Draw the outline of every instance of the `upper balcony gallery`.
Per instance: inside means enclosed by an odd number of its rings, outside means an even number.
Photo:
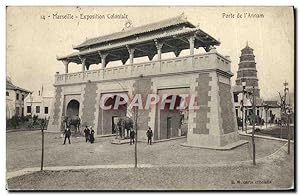
[[[57,57],[57,60],[62,61],[65,67],[65,74],[56,74],[55,84],[63,84],[71,82],[79,82],[86,79],[100,80],[113,79],[120,76],[118,73],[125,77],[135,76],[137,74],[157,74],[163,72],[170,72],[188,70],[210,69],[215,68],[230,72],[230,60],[217,53],[214,47],[221,43],[211,36],[189,22],[183,14],[182,15],[172,18],[149,24],[133,28],[126,28],[119,32],[94,38],[88,39],[82,43],[72,48],[78,51],[66,56]],[[82,72],[73,73],[69,73],[68,67],[70,63],[82,64]],[[111,68],[106,67],[107,63],[120,60],[124,66],[120,66]],[[173,52],[177,58],[166,59],[162,59],[162,53],[168,53]],[[134,63],[134,58],[148,57],[149,61],[142,63]],[[203,47],[207,53],[196,55],[194,50]],[[99,64],[99,70],[88,70],[91,64]],[[184,57],[178,57],[182,51],[189,49],[189,55]],[[197,66],[201,63],[201,68]],[[212,65],[212,67],[207,67],[207,65]],[[156,54],[156,60],[153,59]],[[129,60],[128,64],[125,63]]]

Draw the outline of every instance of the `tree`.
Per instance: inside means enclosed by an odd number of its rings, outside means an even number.
[[[138,123],[142,124],[147,122],[143,122],[140,118],[144,113],[146,111],[140,110],[139,110],[138,106],[134,106],[131,111],[131,114],[128,114],[129,117],[128,118],[132,120],[127,120],[128,122],[128,127],[131,126],[135,132],[135,151],[134,156],[135,164],[135,168],[137,168],[138,156],[138,150],[137,152],[138,147],[137,142],[138,144],[138,132],[139,128]],[[143,89],[140,88],[140,82],[143,78],[143,76],[142,74],[137,78],[136,83],[136,87],[132,95],[134,97],[139,94],[142,94],[146,95],[151,94],[151,91]],[[126,90],[127,88],[124,87],[122,83],[117,82],[122,88],[122,89]],[[125,123],[125,127],[127,126]]]
[[[287,93],[289,93],[288,83],[286,82],[283,83],[284,87],[284,93],[282,96],[278,91],[280,99],[281,117],[281,121],[285,124],[287,125],[288,133],[288,154],[290,154],[290,114],[292,113],[292,109],[290,105],[289,105],[290,103],[287,104]]]
[[[16,129],[19,124],[19,120],[18,116],[14,115],[11,119],[11,125],[14,126],[12,127]]]
[[[41,126],[42,140],[42,147],[41,162],[41,171],[43,171],[44,159],[44,130],[47,126],[47,120],[45,119],[41,119]]]

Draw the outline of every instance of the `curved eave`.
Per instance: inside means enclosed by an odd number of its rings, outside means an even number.
[[[105,42],[114,41],[118,40],[137,35],[148,33],[162,29],[167,28],[174,26],[181,25],[185,24],[187,27],[194,28],[195,26],[187,20],[187,19],[182,13],[182,15],[156,22],[132,28],[125,31],[116,32],[111,34],[101,36],[89,39],[78,45],[73,47],[73,49],[75,49],[79,50],[85,47],[87,47]]]
[[[191,28],[193,29],[187,28],[189,29],[184,29],[179,31],[166,34],[167,33],[163,33],[160,35],[156,35],[150,36],[147,38],[139,39],[135,39],[125,42],[111,45],[103,46],[92,49],[85,50],[77,52],[75,52],[69,55],[61,57],[57,57],[57,60],[65,60],[77,63],[80,63],[80,56],[82,56],[91,55],[96,53],[99,51],[106,51],[106,52],[118,49],[125,48],[129,45],[132,46],[137,46],[141,44],[146,44],[151,42],[155,43],[154,42],[153,40],[158,39],[156,40],[171,39],[177,39],[174,37],[184,37],[192,35],[195,35],[197,40],[195,46],[199,47],[210,46],[210,45],[215,46],[213,45],[219,46],[220,44],[221,43],[214,38],[200,29],[198,28]]]

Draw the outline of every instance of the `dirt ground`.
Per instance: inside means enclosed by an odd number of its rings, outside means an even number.
[[[210,167],[187,167],[183,166],[175,167],[171,167],[116,169],[102,169],[88,170],[66,171],[51,171],[39,172],[28,175],[13,178],[8,180],[8,187],[12,190],[101,190],[99,191],[108,190],[269,190],[292,189],[293,185],[294,175],[293,158],[284,154],[284,159],[273,158],[267,161],[260,161],[254,166],[250,163],[239,165],[233,165]]]
[[[146,143],[138,143],[138,164],[152,164],[152,168],[98,169],[36,172],[32,174],[12,178],[7,181],[9,189],[36,190],[138,190],[190,189],[194,190],[219,189],[262,189],[287,188],[292,186],[294,169],[293,156],[287,156],[283,159],[272,158],[266,162],[260,161],[278,151],[286,142],[256,138],[256,158],[259,163],[255,166],[251,165],[252,155],[251,138],[243,135],[242,139],[249,140],[249,143],[229,151],[223,151],[195,148],[184,147],[179,144],[186,142],[186,138],[147,145]],[[90,165],[105,165],[134,164],[134,145],[124,144],[120,145],[110,144],[114,137],[96,138],[95,144],[85,143],[85,138],[71,138],[72,144],[62,145],[63,141],[59,134],[51,133],[45,133],[45,159],[44,166],[67,166]],[[23,132],[7,132],[7,172],[16,171],[25,168],[40,166],[41,150],[41,133],[37,131],[27,131]],[[241,161],[247,164],[235,165]],[[194,167],[189,165],[201,165]]]
[[[71,138],[71,144],[62,145],[63,141],[59,134],[53,133],[45,133],[45,151],[44,166],[62,166],[99,165],[134,164],[134,145],[124,144],[120,145],[110,144],[114,137],[96,138],[95,144],[85,143],[84,137],[76,138]],[[157,143],[150,146],[145,143],[138,143],[138,164],[166,165],[171,164],[204,164],[227,163],[232,163],[238,161],[252,160],[252,151],[251,138],[244,137],[249,143],[229,151],[221,151],[205,149],[184,147],[180,145],[186,141],[186,138],[175,140]],[[14,171],[31,167],[39,167],[41,158],[41,133],[37,131],[27,131],[23,132],[17,132],[7,133],[7,171]],[[257,159],[266,156],[274,152],[282,146],[284,142],[260,139],[256,139]]]
[[[274,137],[278,138],[287,139],[288,139],[288,128],[285,126],[281,128],[279,127],[281,126],[278,126],[270,128],[266,129],[263,129],[259,131],[255,132],[255,134]],[[293,140],[294,140],[294,126],[291,126],[290,129],[290,139]]]

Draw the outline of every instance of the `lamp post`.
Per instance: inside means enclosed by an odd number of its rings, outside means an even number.
[[[253,100],[252,106],[253,104],[253,113],[252,111],[253,115],[253,120],[252,124],[253,122],[252,133],[252,137],[253,153],[253,165],[256,165],[255,156],[255,142],[254,138],[255,128],[255,117],[256,105],[255,101],[256,103],[254,91],[254,85],[253,87],[253,92],[252,96]]]
[[[288,154],[290,154],[290,115],[291,113],[290,108],[288,108],[286,113],[287,115],[288,130]]]
[[[244,114],[244,96],[245,92],[246,82],[243,81],[242,84],[243,89],[242,96],[242,131],[244,131],[244,125],[245,121]]]
[[[279,138],[282,138],[282,124],[283,126],[285,119],[284,121],[285,116],[284,118],[284,112],[285,108],[284,110],[285,101],[283,96],[281,96],[280,92],[278,92],[280,99],[280,129],[281,137]]]
[[[289,93],[288,82],[285,81],[283,84],[284,86],[284,100],[283,105],[284,111],[284,115],[286,119],[287,126],[288,136],[288,154],[290,154],[290,120],[289,116],[291,112],[289,106],[290,102],[289,104],[286,104],[286,99],[287,93]]]
[[[281,96],[280,92],[278,92],[280,97],[281,117],[282,115],[281,120],[282,122],[283,120],[283,124],[287,124],[288,138],[288,154],[290,154],[290,113],[291,115],[290,101],[289,104],[286,104],[286,99],[287,93],[289,93],[288,83],[286,81],[283,83],[284,87],[284,94],[285,95]]]
[[[249,96],[250,100],[252,103],[252,139],[253,155],[253,165],[256,165],[256,160],[255,156],[256,152],[255,147],[255,140],[254,136],[255,132],[255,128],[256,112],[255,114],[256,108],[256,101],[255,88],[253,85],[252,90],[253,91],[245,91],[246,95]],[[251,99],[252,97],[252,101]]]

